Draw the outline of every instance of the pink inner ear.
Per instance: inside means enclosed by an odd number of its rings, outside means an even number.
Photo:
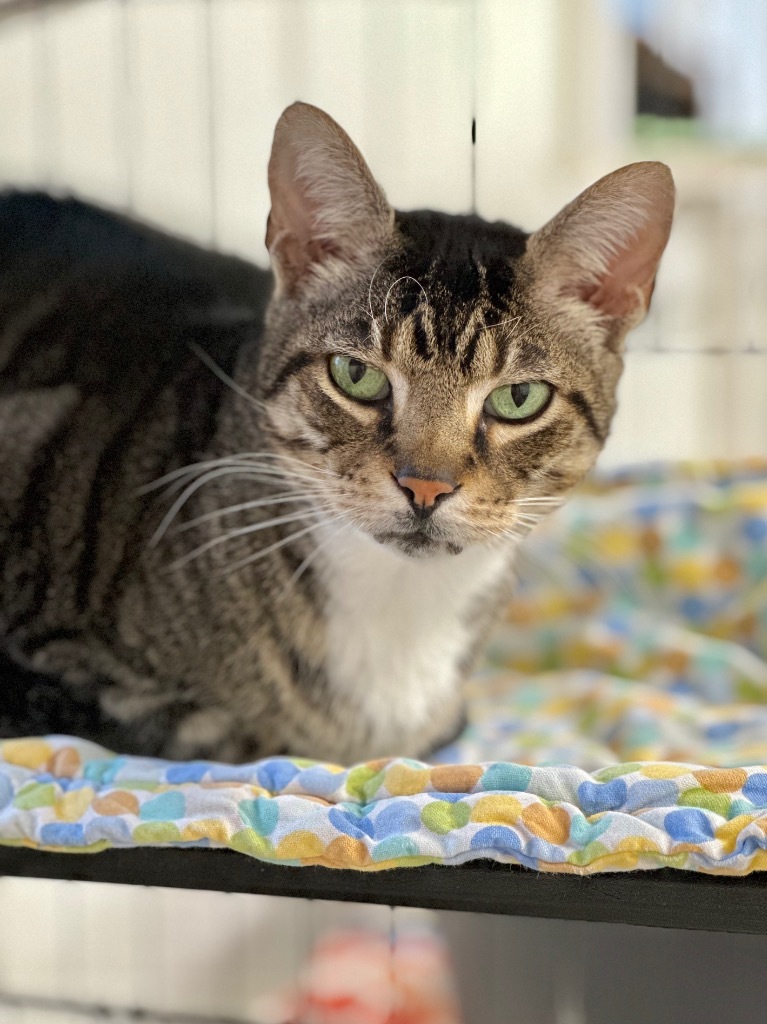
[[[581,286],[577,292],[582,299],[607,316],[618,318],[626,317],[636,311],[639,305],[645,310],[649,305],[653,290],[658,264],[665,245],[666,234],[651,224],[646,226],[638,236],[631,240],[629,246],[613,257],[600,281]]]

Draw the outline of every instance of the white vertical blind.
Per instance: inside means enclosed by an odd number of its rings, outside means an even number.
[[[606,462],[767,452],[767,418],[762,412],[767,363],[767,172],[764,157],[713,149],[691,151],[672,144],[638,145],[633,134],[634,44],[617,18],[615,0],[330,0],[97,0],[47,4],[42,1],[24,13],[0,18],[0,184],[36,185],[79,194],[164,226],[171,231],[266,264],[263,241],[268,205],[266,167],[274,124],[284,106],[298,98],[316,103],[338,119],[358,143],[394,205],[404,208],[432,206],[452,213],[470,210],[534,229],[595,178],[633,159],[655,157],[670,161],[679,185],[679,210],[648,321],[631,339],[619,414],[604,458]],[[471,122],[477,116],[477,138],[472,151]],[[701,355],[703,349],[730,353]]]

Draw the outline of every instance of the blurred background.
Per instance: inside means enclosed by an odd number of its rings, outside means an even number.
[[[82,196],[265,266],[266,165],[274,122],[285,105],[300,97],[324,108],[351,133],[395,206],[470,211],[534,229],[598,176],[636,159],[662,159],[671,165],[678,187],[678,214],[648,320],[631,338],[619,410],[603,466],[661,458],[698,459],[763,455],[767,452],[767,5],[761,0],[43,0],[0,0],[0,187],[33,187]],[[429,915],[247,897],[0,879],[0,1024],[63,1024],[142,1007],[150,1020],[362,1021],[268,1002],[296,985],[330,924],[385,937],[392,964],[397,943],[416,933],[431,936],[435,959],[459,983],[462,1010],[442,991],[440,1016],[424,1002],[412,1023],[559,1024],[707,1021],[759,1019],[765,1006],[764,940],[567,923]],[[442,959],[440,934],[449,936],[453,968]],[[392,1024],[396,1018],[383,1008],[371,1021]]]

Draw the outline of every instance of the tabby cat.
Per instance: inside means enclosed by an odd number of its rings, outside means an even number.
[[[393,210],[349,137],[325,112],[297,102],[278,121],[268,172],[272,206],[266,234],[274,278],[241,261],[209,253],[79,202],[13,192],[0,200],[0,735],[63,732],[87,736],[125,752],[234,761],[280,752],[346,761],[383,755],[423,755],[453,736],[463,723],[460,684],[507,600],[516,546],[530,527],[565,496],[591,467],[609,432],[626,333],[644,317],[672,219],[674,190],[669,170],[662,163],[635,163],[599,180],[535,234],[473,217]]]

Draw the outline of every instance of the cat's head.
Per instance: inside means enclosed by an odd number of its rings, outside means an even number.
[[[394,212],[352,141],[327,114],[297,102],[278,121],[269,168],[272,207],[266,236],[276,280],[256,388],[266,405],[273,449],[314,468],[312,485],[326,513],[411,556],[453,552],[520,533],[584,477],[604,444],[614,411],[624,335],[644,318],[673,217],[674,189],[669,169],[661,163],[634,163],[600,179],[531,236],[505,224],[428,212]]]

